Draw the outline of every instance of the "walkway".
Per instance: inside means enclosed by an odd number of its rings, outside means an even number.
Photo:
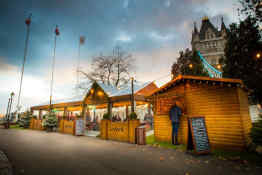
[[[96,175],[134,175],[138,174],[145,175],[186,175],[217,175],[221,174],[226,175],[242,175],[250,174],[257,175],[261,173],[262,169],[255,167],[243,166],[230,161],[219,160],[211,156],[202,156],[198,157],[187,154],[181,151],[147,146],[137,146],[132,144],[103,140],[93,137],[79,137],[57,133],[49,133],[42,131],[11,129],[8,130],[0,129],[0,149],[6,153],[13,166],[14,174],[37,175],[54,175],[58,174],[69,175],[87,174]]]

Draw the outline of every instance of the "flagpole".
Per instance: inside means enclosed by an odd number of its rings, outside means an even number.
[[[78,86],[80,82],[80,76],[79,78],[80,73],[79,75],[80,67],[80,51],[81,45],[83,45],[85,41],[85,37],[84,36],[80,36],[79,41],[78,51],[77,66],[76,70],[77,72],[76,76],[77,76],[76,84],[76,88],[77,88],[76,92],[78,92],[77,84]]]
[[[20,84],[18,96],[17,109],[17,114],[18,114],[21,108],[20,103],[21,94],[22,86],[24,72],[24,68],[26,60],[27,53],[28,47],[29,38],[30,30],[31,18],[32,14],[30,14],[28,18],[25,21],[26,27],[27,25],[27,30],[25,43],[24,54],[23,63],[21,73]],[[18,115],[17,116],[18,118]]]
[[[50,107],[49,112],[51,112],[52,108],[52,99],[53,89],[54,73],[55,64],[56,48],[56,43],[57,37],[59,34],[58,26],[56,26],[55,32],[54,47],[54,53],[52,63],[52,72],[51,77],[50,92]]]
[[[80,38],[78,50],[78,54],[77,67],[77,86],[79,83],[79,71],[80,57],[80,52],[81,40],[81,36]]]

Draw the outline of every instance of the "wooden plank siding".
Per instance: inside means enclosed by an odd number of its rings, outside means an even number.
[[[243,89],[217,85],[200,84],[189,82],[191,83],[180,84],[166,91],[166,93],[175,93],[184,94],[184,98],[157,98],[156,103],[156,109],[154,117],[155,135],[156,140],[171,142],[171,122],[168,113],[175,101],[181,108],[183,113],[180,124],[178,136],[178,141],[186,145],[188,140],[188,116],[204,116],[206,121],[206,125],[210,143],[211,149],[243,150],[247,146],[248,140],[248,135],[251,125],[251,120],[249,115],[247,95]]]
[[[241,118],[242,120],[243,128],[243,132],[246,144],[248,145],[251,141],[249,135],[252,125],[251,116],[250,118],[249,110],[249,106],[247,94],[242,90],[244,89],[238,88],[237,90],[239,99],[240,111]]]

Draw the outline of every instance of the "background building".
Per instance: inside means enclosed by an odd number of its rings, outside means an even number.
[[[191,39],[192,50],[196,50],[200,51],[200,52],[208,62],[210,64],[214,66],[215,66],[219,63],[219,59],[224,56],[224,50],[226,41],[227,29],[223,21],[223,18],[221,18],[221,26],[220,30],[214,27],[214,25],[209,21],[208,17],[204,17],[202,20],[200,31],[198,31],[198,29],[196,25],[196,23],[194,23],[194,28],[192,34],[192,41]]]

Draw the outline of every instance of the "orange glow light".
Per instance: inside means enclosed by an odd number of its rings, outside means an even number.
[[[221,69],[221,65],[217,65],[217,68],[220,69]]]
[[[103,96],[105,94],[101,91],[98,91],[97,94],[99,96]]]
[[[193,68],[193,64],[189,64],[189,68],[192,69]]]
[[[258,60],[261,56],[261,54],[259,53],[258,54],[257,52],[256,57]]]

